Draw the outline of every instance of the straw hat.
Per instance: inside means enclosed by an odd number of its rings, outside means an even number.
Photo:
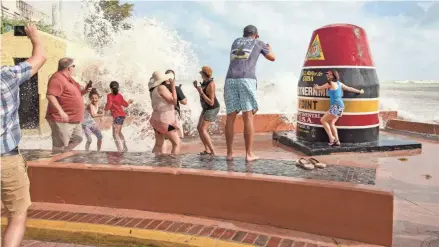
[[[205,74],[208,78],[211,78],[213,73],[212,69],[208,66],[203,66],[200,72],[201,73]]]
[[[155,71],[152,76],[149,82],[148,87],[150,89],[151,89],[158,86],[164,82],[172,78],[174,76],[171,74],[165,74],[165,72],[163,71]]]

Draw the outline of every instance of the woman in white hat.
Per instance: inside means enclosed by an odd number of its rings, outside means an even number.
[[[172,142],[172,154],[178,154],[180,150],[180,139],[178,135],[179,124],[175,114],[175,110],[174,107],[177,101],[177,95],[174,83],[174,80],[170,80],[172,76],[162,71],[157,71],[153,73],[148,86],[150,93],[153,111],[151,115],[150,122],[151,125],[155,131],[155,145],[152,151],[154,153],[159,154],[163,153],[162,149],[165,140],[165,136]],[[172,91],[170,92],[165,84],[168,80],[170,82]]]

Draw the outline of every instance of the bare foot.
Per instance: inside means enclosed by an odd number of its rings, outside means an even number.
[[[228,153],[227,156],[226,160],[228,161],[232,161],[233,159],[233,153]]]
[[[260,157],[253,155],[255,154],[247,154],[246,157],[246,162],[250,162],[256,160],[260,159],[258,158]]]

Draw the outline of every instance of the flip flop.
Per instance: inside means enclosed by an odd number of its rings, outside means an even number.
[[[316,167],[319,168],[326,168],[326,164],[325,164],[321,162],[320,162],[314,158],[311,158],[307,160]]]
[[[296,161],[297,166],[298,166],[304,169],[310,170],[314,169],[314,165],[308,161],[308,160],[304,158],[301,158]]]
[[[206,151],[202,151],[204,152],[200,152],[199,155],[209,155],[210,153]]]

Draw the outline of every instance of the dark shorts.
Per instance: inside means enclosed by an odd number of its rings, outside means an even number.
[[[216,108],[207,110],[203,110],[201,114],[202,114],[203,118],[204,121],[213,122],[215,122],[219,113],[220,107],[218,107]]]
[[[168,125],[168,132],[175,130],[175,127],[171,126],[172,125]],[[153,128],[155,132],[157,132],[161,134],[165,134],[163,133],[161,133],[154,128]]]
[[[121,116],[119,117],[115,117],[113,120],[113,124],[118,125],[123,125],[125,118],[125,116]]]

